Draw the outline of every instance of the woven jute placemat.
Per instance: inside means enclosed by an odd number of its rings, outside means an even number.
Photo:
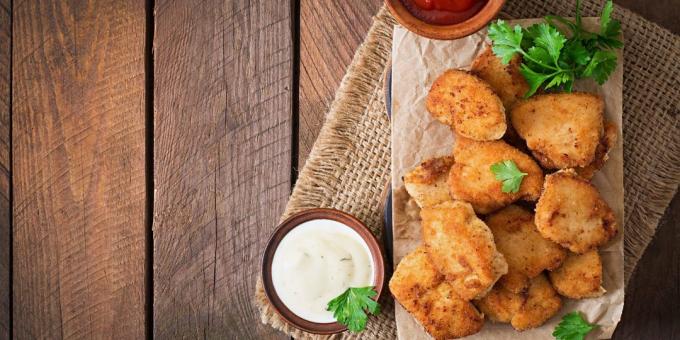
[[[383,7],[374,18],[373,24],[347,71],[327,115],[325,123],[293,190],[282,220],[295,213],[314,207],[336,208],[352,214],[361,220],[381,239],[383,231],[383,204],[388,191],[390,171],[390,123],[385,112],[383,77],[389,65],[393,26],[396,22]],[[658,222],[676,191],[680,182],[680,125],[678,92],[680,88],[680,39],[671,33],[625,9],[615,6],[614,16],[621,21],[625,40],[623,105],[625,212],[625,276],[627,280],[655,232]],[[261,311],[262,321],[296,338],[373,339],[396,339],[396,329],[394,321],[394,302],[389,293],[383,295],[381,303],[383,310],[379,316],[371,318],[365,331],[359,334],[344,333],[332,336],[316,336],[296,329],[285,323],[270,306],[259,281],[255,294],[255,302]],[[552,14],[572,16],[576,1],[510,0],[503,10],[503,16],[514,18],[531,18]],[[598,16],[604,1],[584,1],[582,7],[584,16]]]

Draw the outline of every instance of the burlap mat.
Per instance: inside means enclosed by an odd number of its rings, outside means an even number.
[[[359,218],[380,238],[383,231],[383,204],[388,188],[390,169],[390,126],[385,111],[383,79],[390,55],[394,20],[384,8],[377,14],[364,42],[357,51],[331,106],[324,125],[305,165],[300,174],[282,219],[303,210],[315,207],[331,207],[345,211]],[[677,36],[625,9],[615,6],[615,17],[622,21],[624,40],[624,113],[625,257],[625,276],[627,281],[635,266],[655,232],[658,222],[680,184],[680,134],[678,92],[680,88],[680,41]],[[510,0],[502,13],[512,18],[530,18],[553,14],[568,16],[573,15],[574,1]],[[365,331],[359,334],[341,334],[330,337],[340,339],[396,339],[394,319],[394,302],[388,293],[383,295],[381,316],[371,318]],[[255,301],[261,311],[262,321],[296,338],[330,338],[311,335],[289,326],[272,309],[258,281]],[[599,14],[603,1],[583,1],[584,16],[595,16]]]

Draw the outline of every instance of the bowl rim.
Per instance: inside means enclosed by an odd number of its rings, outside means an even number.
[[[401,0],[383,0],[391,13],[402,26],[417,34],[431,39],[446,40],[458,39],[467,36],[480,30],[498,14],[506,0],[487,0],[486,4],[473,16],[462,22],[450,25],[438,25],[427,22],[416,17],[406,8]]]
[[[319,323],[306,320],[298,316],[285,306],[277,294],[272,281],[271,268],[275,252],[282,239],[294,228],[305,222],[318,219],[329,219],[343,224],[357,232],[367,245],[374,265],[374,281],[377,294],[373,299],[377,301],[383,295],[385,280],[385,273],[384,252],[381,245],[365,224],[355,217],[343,211],[327,208],[314,208],[294,214],[279,224],[270,237],[262,255],[261,268],[262,281],[265,294],[276,312],[291,325],[301,330],[316,334],[329,335],[346,331],[347,327],[337,322],[327,323]]]

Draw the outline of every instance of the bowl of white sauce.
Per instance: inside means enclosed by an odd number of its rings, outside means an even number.
[[[276,311],[290,324],[302,330],[318,334],[333,334],[347,330],[344,325],[337,323],[331,312],[327,310],[327,303],[351,287],[361,287],[372,286],[378,294],[373,298],[377,300],[380,297],[384,283],[384,265],[382,249],[374,236],[364,224],[353,216],[338,210],[318,208],[305,211],[292,216],[279,225],[273,233],[265,249],[262,260],[262,274],[265,293]]]

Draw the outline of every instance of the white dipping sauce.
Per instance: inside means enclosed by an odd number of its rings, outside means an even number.
[[[336,221],[325,219],[317,219],[302,223],[286,234],[277,247],[272,261],[272,281],[277,294],[281,300],[294,314],[308,321],[320,323],[330,323],[336,321],[331,312],[326,310],[328,302],[344,292],[349,287],[373,286],[374,268],[370,251],[366,243],[357,232],[345,225]]]

